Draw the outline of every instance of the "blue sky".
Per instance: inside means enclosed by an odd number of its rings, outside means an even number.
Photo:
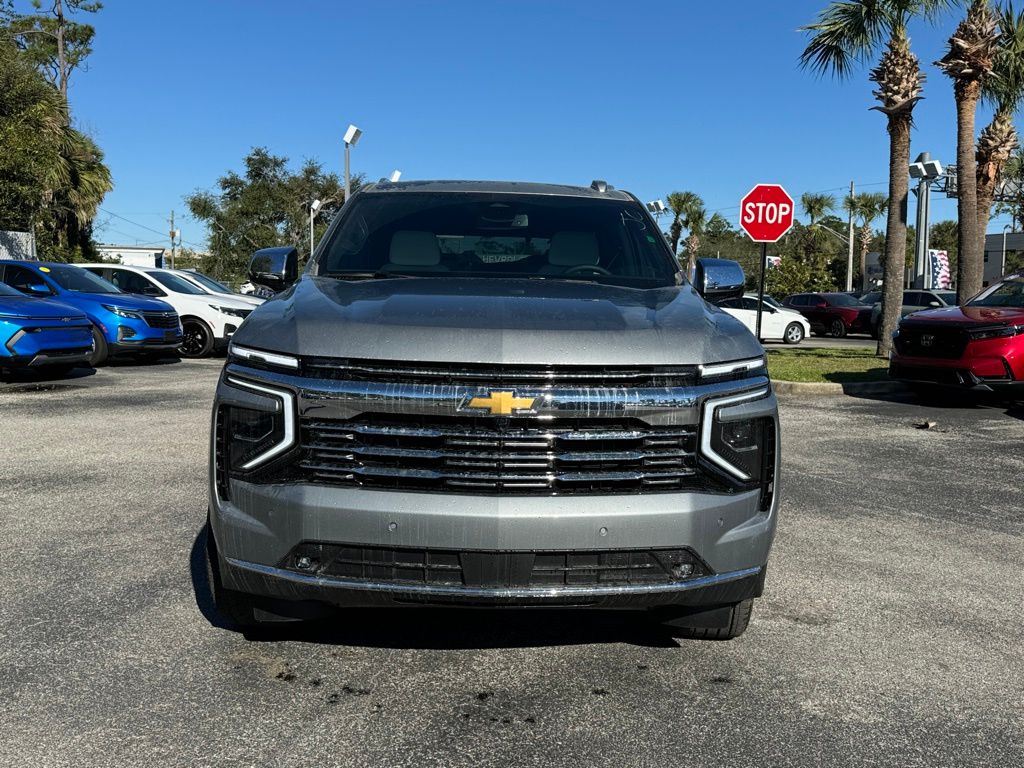
[[[739,199],[756,181],[782,182],[794,197],[805,191],[834,191],[840,197],[852,178],[864,191],[885,191],[888,140],[864,71],[841,83],[798,70],[797,58],[806,40],[795,28],[812,20],[825,0],[635,3],[594,0],[523,0],[492,2],[424,2],[384,0],[357,2],[234,0],[105,0],[89,69],[75,74],[70,94],[75,119],[104,149],[117,186],[102,205],[98,236],[103,242],[166,242],[167,216],[175,208],[185,241],[202,246],[205,227],[187,218],[182,197],[196,189],[209,189],[227,168],[238,168],[250,147],[263,145],[297,163],[313,157],[341,173],[343,129],[352,121],[365,131],[353,154],[353,169],[375,180],[399,167],[405,178],[489,178],[583,183],[600,177],[647,200],[681,189],[693,190],[735,223]],[[951,16],[934,29],[920,24],[912,29],[913,46],[927,69],[926,99],[917,106],[912,156],[926,149],[943,162],[954,161],[955,125],[951,83],[933,66],[957,20]],[[955,201],[933,198],[933,221],[955,217]]]

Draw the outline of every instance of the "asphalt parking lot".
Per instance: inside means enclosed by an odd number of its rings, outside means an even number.
[[[115,367],[66,381],[0,383],[0,734],[0,765],[548,766],[814,765],[997,766],[1024,765],[1024,643],[1021,636],[1021,596],[1024,591],[1024,408],[962,402],[931,404],[842,397],[782,401],[785,503],[764,597],[745,636],[728,644],[677,640],[628,614],[416,611],[346,614],[333,623],[247,639],[212,622],[194,549],[204,520],[208,411],[221,360]]]

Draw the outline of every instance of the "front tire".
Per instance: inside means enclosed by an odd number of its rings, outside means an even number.
[[[182,357],[195,359],[208,356],[212,350],[214,341],[212,331],[206,323],[198,319],[190,318],[182,321],[183,333],[183,340],[179,348]]]
[[[106,360],[108,356],[108,346],[104,336],[96,326],[92,326],[92,334],[94,346],[93,352],[88,361],[89,365],[95,368],[103,364]]]
[[[259,626],[261,622],[255,617],[255,600],[249,595],[224,588],[220,575],[219,561],[215,541],[208,523],[205,532],[206,541],[205,548],[205,563],[210,597],[214,607],[220,615],[236,628],[243,630]]]
[[[840,319],[834,319],[830,325],[830,332],[833,337],[838,338],[845,337],[847,333],[845,323]]]
[[[749,598],[738,603],[703,612],[665,621],[664,624],[669,627],[673,636],[683,638],[718,641],[732,640],[742,635],[750,624],[754,599]]]
[[[802,326],[798,323],[793,322],[786,327],[784,334],[784,342],[788,344],[797,344],[801,343],[804,337],[804,331]]]

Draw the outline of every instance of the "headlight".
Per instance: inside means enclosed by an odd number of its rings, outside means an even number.
[[[761,398],[769,394],[768,388],[707,400],[704,406],[702,419],[700,448],[704,457],[733,478],[745,482],[760,481],[764,475],[767,439],[770,430],[774,438],[774,423],[771,417],[742,418],[725,420],[720,418],[721,409]]]
[[[232,377],[227,380],[231,385],[268,395],[280,401],[280,406],[275,410],[259,410],[232,405],[225,406],[226,432],[228,467],[233,470],[250,470],[282,454],[295,444],[294,396],[290,392],[267,387]]]
[[[118,307],[111,305],[102,305],[105,309],[118,316],[123,318],[140,320],[143,318],[139,313]]]
[[[1000,328],[991,328],[969,331],[969,336],[971,340],[982,340],[987,339],[1012,337],[1018,334],[1022,330],[1022,326],[1009,326]]]
[[[700,379],[704,381],[710,379],[729,379],[746,378],[752,376],[767,375],[766,356],[746,359],[723,363],[708,364],[699,366]]]
[[[210,304],[209,306],[216,311],[235,317],[244,318],[248,316],[252,311],[248,309],[239,309]]]

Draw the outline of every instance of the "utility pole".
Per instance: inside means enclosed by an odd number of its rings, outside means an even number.
[[[850,293],[853,289],[853,273],[854,251],[854,213],[855,185],[851,180],[849,198],[850,202],[848,224],[848,259],[846,275],[846,291]]]
[[[169,222],[170,222],[171,257],[170,268],[174,270],[176,253],[175,250],[175,239],[176,235],[174,210],[172,209]]]
[[[66,61],[65,38],[65,20],[63,9],[62,0],[56,0],[54,9],[57,20],[56,29],[56,35],[58,54],[58,75],[59,89],[67,109],[68,105],[68,71]]]

